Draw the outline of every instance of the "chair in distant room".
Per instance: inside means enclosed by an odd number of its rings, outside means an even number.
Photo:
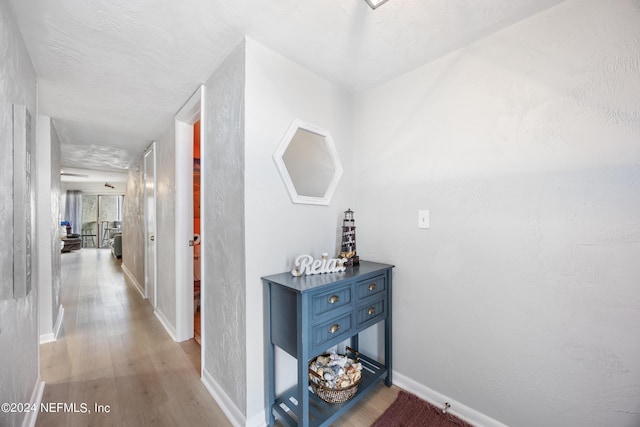
[[[102,247],[109,244],[110,241],[116,234],[121,233],[121,227],[122,221],[110,221],[106,223],[106,227],[104,227],[101,240],[100,246]]]
[[[122,258],[122,234],[120,233],[116,233],[110,241],[109,245],[112,254],[115,258],[120,259]]]
[[[113,236],[122,232],[122,222],[120,221],[114,221],[111,223],[110,238],[111,238],[115,237]]]
[[[81,231],[82,247],[89,247],[89,243],[91,243],[91,247],[95,247],[96,243],[95,239],[96,237],[95,226],[96,222],[93,221],[83,223]]]

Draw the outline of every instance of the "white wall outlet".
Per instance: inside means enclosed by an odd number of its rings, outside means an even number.
[[[418,215],[418,227],[421,228],[426,228],[426,229],[430,228],[430,211],[428,210],[419,210]]]

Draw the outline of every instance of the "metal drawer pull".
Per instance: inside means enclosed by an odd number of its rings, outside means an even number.
[[[369,309],[368,307],[367,313],[368,315],[372,315],[375,314],[376,310],[374,307],[370,307]]]
[[[328,302],[329,304],[333,304],[339,302],[340,299],[338,295],[333,295],[328,298]]]
[[[338,331],[339,329],[339,324],[333,324],[328,330],[328,332],[332,334]]]
[[[370,291],[374,291],[377,287],[378,286],[374,283],[372,283],[368,286],[368,290]]]

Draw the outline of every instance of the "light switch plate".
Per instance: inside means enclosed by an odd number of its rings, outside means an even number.
[[[418,217],[418,227],[427,229],[430,228],[430,211],[428,210],[419,210]]]

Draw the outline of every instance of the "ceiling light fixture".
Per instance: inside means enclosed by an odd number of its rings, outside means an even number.
[[[62,176],[80,177],[84,178],[88,178],[90,176],[86,174],[83,174],[73,173],[69,172],[61,171],[60,174]]]
[[[369,6],[373,9],[375,9],[377,8],[388,1],[389,0],[365,0]]]

